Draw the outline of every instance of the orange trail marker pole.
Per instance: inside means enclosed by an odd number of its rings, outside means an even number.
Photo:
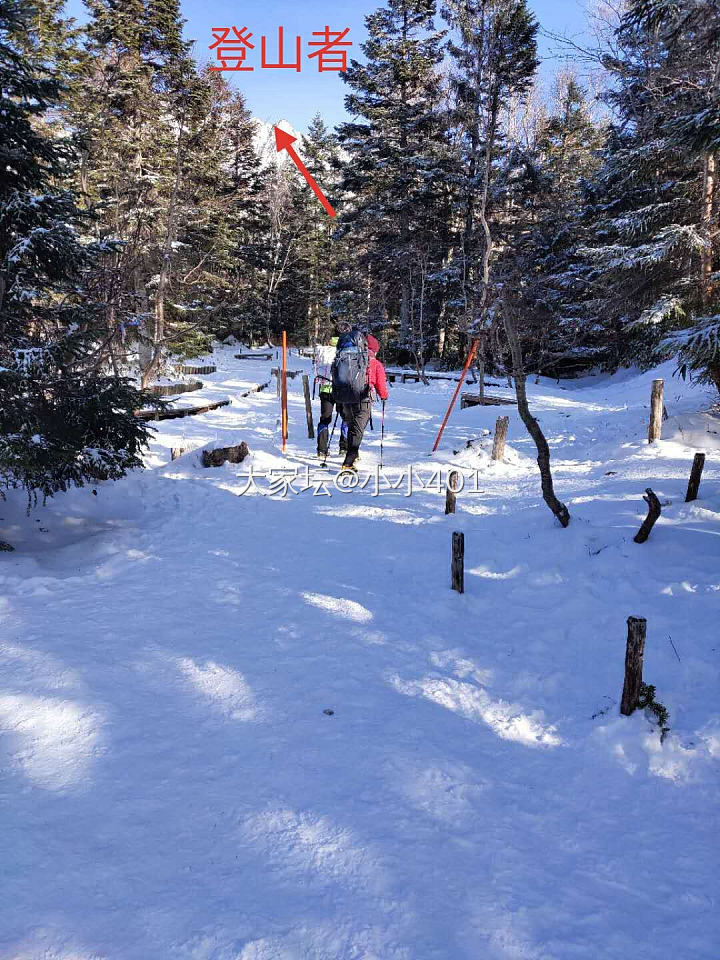
[[[282,450],[284,455],[286,449],[286,443],[288,435],[287,389],[287,338],[286,331],[282,332],[282,369],[281,392],[281,412],[282,434]]]
[[[475,339],[472,344],[458,384],[441,426],[435,441],[432,452],[436,452],[445,429],[458,398],[460,392],[469,369],[477,353],[480,343],[479,339]]]

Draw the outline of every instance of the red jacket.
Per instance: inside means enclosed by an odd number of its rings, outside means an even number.
[[[386,375],[384,367],[371,351],[370,355],[368,371],[368,382],[371,388],[371,397],[373,389],[378,397],[382,400],[388,399],[388,389]]]

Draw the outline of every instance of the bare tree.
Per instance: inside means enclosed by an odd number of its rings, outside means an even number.
[[[540,472],[543,497],[547,505],[563,527],[567,527],[570,522],[570,514],[565,504],[558,500],[555,494],[550,462],[550,452],[547,440],[538,422],[530,411],[526,389],[526,377],[519,338],[516,326],[516,316],[517,312],[509,284],[505,282],[501,294],[501,306],[503,322],[511,353],[516,394],[519,414],[537,448],[537,460]]]

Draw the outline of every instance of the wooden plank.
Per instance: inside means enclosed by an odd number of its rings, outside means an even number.
[[[199,407],[187,407],[163,411],[153,410],[137,410],[134,414],[137,419],[160,421],[162,420],[182,418],[202,414],[231,404],[231,400],[227,399]]]
[[[272,359],[272,353],[254,353],[252,354],[236,354],[234,355],[236,359],[250,359],[263,360],[268,361]]]
[[[173,396],[180,395],[184,393],[196,391],[202,389],[204,385],[201,381],[191,381],[184,383],[178,382],[167,384],[152,384],[145,388],[145,392],[155,396]]]
[[[203,365],[183,364],[180,369],[183,374],[194,375],[208,375],[216,372],[217,368],[215,365]]]
[[[480,397],[474,394],[462,394],[461,399],[461,409],[474,406],[485,406],[516,405],[516,401],[512,399],[503,398],[487,395]]]

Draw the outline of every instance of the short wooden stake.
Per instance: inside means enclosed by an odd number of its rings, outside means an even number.
[[[173,461],[177,459],[186,453],[188,448],[177,447],[179,448],[171,448],[171,460]]]
[[[646,636],[647,620],[630,616],[627,622],[628,629],[625,665],[624,685],[621,704],[621,714],[628,716],[636,709],[640,696],[642,683],[643,661]]]
[[[662,434],[664,381],[661,379],[653,380],[651,396],[651,409],[648,436],[648,442],[651,443],[660,439]]]
[[[452,589],[460,593],[464,593],[464,533],[460,532],[454,532],[452,540],[452,552],[451,581]]]
[[[287,334],[283,329],[282,336],[282,380],[281,403],[282,446],[282,452],[285,454],[288,435],[288,414],[287,391]]]
[[[310,393],[309,378],[307,374],[303,374],[302,378],[305,403],[306,414],[308,434],[308,439],[314,439],[315,435],[311,397]]]
[[[456,501],[459,482],[459,476],[456,471],[452,471],[449,473],[446,495],[445,515],[455,514],[456,510]]]
[[[686,498],[685,502],[691,502],[697,499],[703,471],[705,465],[706,457],[706,453],[698,453],[695,455],[688,486]]]
[[[509,424],[509,417],[498,417],[496,423],[493,447],[492,456],[492,460],[496,461],[500,461],[504,459],[506,441]]]
[[[661,515],[661,505],[658,498],[651,488],[646,488],[646,494],[643,498],[648,505],[648,514],[641,527],[633,541],[640,544],[647,541],[652,530],[656,522]]]

